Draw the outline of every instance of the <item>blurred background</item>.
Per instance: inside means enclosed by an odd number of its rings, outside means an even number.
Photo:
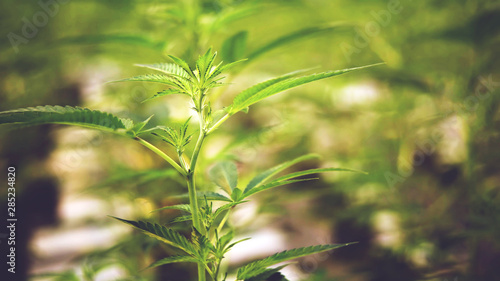
[[[227,86],[219,88],[211,95],[212,106],[219,109],[230,104],[234,96],[247,87],[268,78],[300,69],[315,67],[317,72],[383,62],[387,64],[317,82],[274,96],[231,118],[206,142],[198,181],[206,189],[213,188],[205,173],[217,161],[227,159],[237,162],[242,183],[275,164],[308,153],[319,153],[322,158],[293,168],[342,167],[367,171],[369,175],[345,173],[321,174],[319,180],[275,189],[239,206],[230,222],[242,237],[254,237],[233,250],[229,270],[249,261],[287,249],[318,244],[360,241],[355,245],[299,260],[284,272],[289,280],[347,280],[351,281],[432,280],[498,280],[500,221],[500,73],[500,4],[492,0],[374,0],[370,1],[324,0],[256,1],[252,0],[186,1],[107,0],[95,1],[42,0],[38,1],[3,0],[0,5],[0,110],[42,105],[69,105],[101,110],[140,121],[154,114],[153,125],[182,123],[190,114],[186,97],[171,96],[144,104],[140,102],[164,88],[148,83],[105,84],[110,81],[147,73],[133,64],[167,62],[169,53],[191,61],[212,46],[224,63],[249,58],[226,77]],[[106,215],[167,223],[177,212],[149,213],[154,209],[184,201],[176,196],[185,192],[183,181],[157,156],[127,139],[81,128],[50,125],[8,131],[0,127],[1,202],[6,208],[7,166],[17,167],[17,277],[21,280],[189,280],[195,271],[191,265],[177,264],[139,271],[172,251]],[[3,227],[0,234],[3,265],[7,233]],[[170,147],[150,139],[169,152]],[[181,231],[184,225],[173,225]]]

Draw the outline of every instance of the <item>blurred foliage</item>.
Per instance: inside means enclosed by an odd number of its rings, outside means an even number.
[[[327,259],[315,260],[315,267],[302,260],[296,267],[312,275],[305,280],[495,280],[500,257],[500,187],[499,156],[500,131],[499,22],[500,6],[494,0],[354,1],[257,0],[181,1],[108,0],[102,1],[23,1],[3,0],[0,5],[1,30],[0,51],[0,110],[48,104],[81,106],[108,111],[139,122],[155,114],[150,124],[181,123],[190,113],[179,110],[177,105],[188,102],[182,97],[163,97],[163,103],[140,103],[162,89],[152,84],[116,85],[105,82],[142,73],[132,64],[165,61],[170,53],[192,62],[200,52],[212,46],[226,62],[249,58],[224,82],[236,84],[221,88],[212,102],[217,108],[227,105],[240,90],[264,78],[314,66],[324,69],[339,69],[385,61],[388,65],[291,91],[259,105],[229,121],[207,143],[207,154],[202,156],[200,170],[208,171],[214,159],[236,159],[242,182],[274,164],[311,152],[322,155],[322,162],[312,161],[297,169],[331,166],[348,167],[368,171],[369,175],[324,175],[319,181],[282,188],[258,199],[261,206],[258,211],[269,215],[287,235],[289,243],[297,243],[300,232],[326,228],[330,236],[327,242],[361,242],[332,253]],[[154,155],[117,137],[73,130],[71,139],[60,138],[62,127],[53,126],[0,132],[1,167],[14,163],[20,167],[18,191],[22,193],[25,181],[51,173],[60,179],[61,187],[75,193],[96,196],[115,207],[125,200],[133,207],[135,216],[146,217],[152,209],[181,202],[182,184]],[[170,254],[171,249],[154,247],[135,236],[125,235],[123,242],[104,253],[84,253],[72,263],[86,268],[87,281],[104,266],[121,266],[124,280],[179,280],[194,269],[181,264],[140,272],[151,261]],[[103,227],[115,223],[106,217],[95,217],[79,224],[102,223]],[[151,215],[166,224],[173,216],[174,209]],[[84,277],[71,271],[59,273],[61,281]],[[258,222],[244,226],[250,231],[260,226]],[[272,207],[277,195],[282,199],[281,205]]]

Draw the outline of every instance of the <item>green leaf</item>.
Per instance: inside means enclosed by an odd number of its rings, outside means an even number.
[[[152,212],[155,212],[163,210],[178,210],[187,212],[191,213],[190,205],[188,204],[180,204],[176,205],[168,206],[153,210]]]
[[[307,154],[281,164],[269,169],[253,178],[248,184],[244,191],[245,193],[262,183],[264,183],[275,175],[288,168],[289,167],[301,162],[313,159],[319,158],[319,155],[315,154]]]
[[[197,229],[193,227],[193,232],[192,230],[191,237],[192,243],[196,245],[199,250],[199,255],[202,261],[206,261],[207,258],[210,251],[214,253],[215,249],[214,247],[210,242],[210,241],[207,236],[202,234],[196,230]]]
[[[316,169],[312,169],[296,172],[289,174],[285,175],[274,180],[273,182],[283,181],[302,176],[314,174],[326,172],[340,171],[347,172],[355,172],[367,174],[366,172],[356,170],[341,168],[320,168]]]
[[[238,177],[236,165],[233,162],[226,161],[220,162],[216,164],[213,168],[209,170],[209,175],[212,181],[218,186],[226,190],[230,194],[232,190],[234,190],[237,186]]]
[[[178,94],[186,94],[187,96],[187,93],[183,91],[181,91],[177,89],[167,89],[160,92],[156,92],[158,93],[146,99],[141,102],[142,103],[149,101],[153,99],[167,95]]]
[[[282,81],[301,74],[310,70],[311,69],[305,69],[303,70],[295,71],[276,78],[271,79],[255,85],[245,90],[236,96],[233,101],[232,105],[226,108],[226,110],[229,114],[233,114],[246,108],[248,106],[239,106],[243,104],[248,100],[258,93],[273,85]]]
[[[241,201],[239,200],[243,199],[242,194],[243,196],[243,191],[240,189],[237,188],[233,190],[231,194],[231,199],[236,202]]]
[[[190,76],[180,65],[172,63],[157,63],[155,64],[136,64],[136,66],[144,67],[147,68],[159,71],[167,74],[181,77],[185,78],[189,78]]]
[[[353,27],[349,24],[339,23],[334,23],[328,25],[312,27],[308,27],[285,35],[277,38],[274,40],[258,48],[251,52],[248,56],[249,59],[252,60],[270,51],[282,46],[288,45],[293,42],[321,33],[341,29],[339,28]]]
[[[130,78],[113,81],[111,81],[111,83],[116,82],[131,82],[129,81],[135,82],[133,81],[140,82],[152,82],[164,84],[181,89],[182,89],[182,86],[180,82],[176,79],[175,78],[160,74],[145,74],[147,75],[142,75]]]
[[[224,41],[222,45],[221,52],[223,61],[232,62],[242,58],[245,52],[246,48],[248,33],[247,31],[242,31],[235,34]]]
[[[278,273],[280,275],[284,278],[278,280],[281,281],[287,280],[278,272],[282,269],[288,265],[287,263],[287,265],[283,265],[275,268],[265,270],[264,272],[258,275],[244,280],[245,281],[265,281],[272,276],[273,276],[273,278],[272,280],[276,280],[274,278]]]
[[[175,63],[184,69],[190,76],[194,78],[195,77],[188,64],[188,63],[183,60],[182,59],[172,55],[168,55],[174,62]]]
[[[242,201],[238,202],[234,202],[227,204],[224,205],[220,207],[213,213],[212,217],[214,220],[221,214],[225,211],[230,209],[233,208],[233,207],[243,203],[247,202],[249,201]]]
[[[278,181],[274,181],[254,188],[246,192],[241,196],[240,200],[250,196],[256,193],[270,189],[276,187],[289,184],[306,181],[313,180],[316,178],[308,178],[308,179],[288,180]]]
[[[213,80],[219,75],[223,72],[229,69],[235,65],[245,61],[248,59],[240,59],[242,60],[234,61],[234,62],[222,65],[218,65],[211,73],[209,78],[207,79]]]
[[[226,253],[233,247],[238,244],[242,242],[250,240],[252,238],[244,238],[242,239],[237,241],[233,243],[232,243],[225,248],[223,253],[225,254]]]
[[[206,53],[202,56],[200,56],[196,62],[196,68],[197,68],[200,81],[205,82],[206,78],[211,71],[212,66],[214,61],[217,54],[215,51],[212,55],[212,50],[208,49]]]
[[[111,217],[134,227],[135,228],[140,230],[147,235],[160,241],[177,248],[180,249],[194,257],[198,257],[197,254],[198,252],[194,244],[193,244],[186,238],[177,232],[164,226],[157,224],[148,222],[140,221],[132,221],[119,218],[111,216]]]
[[[119,118],[111,114],[95,110],[92,110],[85,108],[65,106],[40,106],[36,107],[32,107],[0,112],[0,124],[34,125],[51,123],[56,124],[73,125],[101,130],[124,135],[125,130],[131,129],[133,125],[131,120]],[[118,131],[123,128],[124,131]]]
[[[147,130],[148,132],[157,131],[152,133],[152,134],[159,137],[164,141],[175,147],[178,153],[183,154],[185,147],[189,144],[193,134],[188,134],[187,131],[189,126],[189,122],[191,118],[188,118],[177,130],[169,127],[160,126]]]
[[[237,278],[240,279],[247,279],[258,275],[266,272],[267,267],[271,266],[278,263],[305,256],[309,255],[323,252],[346,246],[353,243],[349,243],[345,244],[340,244],[322,245],[300,248],[284,251],[260,260],[255,261],[244,266],[238,269]]]
[[[234,100],[229,113],[233,114],[262,100],[270,96],[295,87],[315,81],[331,77],[336,76],[356,70],[358,70],[382,64],[381,63],[370,65],[340,70],[324,72],[295,78],[282,79],[273,83],[271,83],[265,87],[261,87],[251,90],[253,87],[239,94]]]
[[[216,243],[218,251],[220,252],[221,256],[224,254],[224,250],[229,243],[234,239],[234,232],[235,231],[231,230],[228,232],[219,239],[218,239]]]
[[[145,120],[134,125],[129,131],[130,132],[132,132],[132,136],[134,137],[143,133],[143,129],[149,122],[153,116],[152,114],[150,117],[149,117]]]
[[[190,221],[192,220],[192,216],[190,215],[186,215],[184,216],[180,216],[173,219],[168,222],[170,223],[176,223]]]
[[[144,270],[148,269],[167,264],[185,262],[189,262],[196,263],[198,260],[196,258],[189,256],[184,256],[178,255],[176,256],[171,256],[157,261],[153,263],[146,268]]]

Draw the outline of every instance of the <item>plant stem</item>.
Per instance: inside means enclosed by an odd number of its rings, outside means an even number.
[[[193,225],[199,232],[203,234],[204,233],[203,229],[201,225],[201,221],[199,217],[198,208],[198,203],[195,186],[194,178],[192,173],[190,173],[187,177],[187,181],[190,207],[192,211]]]
[[[199,262],[198,265],[198,281],[204,281],[206,280],[205,271],[205,265],[203,263]]]
[[[195,181],[194,179],[197,161],[201,150],[206,133],[204,130],[205,121],[202,114],[198,112],[199,116],[200,128],[200,133],[192,155],[190,166],[187,177],[188,181],[188,186],[190,205],[192,212],[193,225],[203,236],[206,232],[206,231],[200,219],[198,212],[198,198],[197,200]],[[202,262],[198,262],[198,281],[206,281],[206,272],[205,270],[206,264]],[[202,98],[200,101],[200,109],[202,109]]]
[[[230,117],[229,113],[225,113],[227,114],[225,115],[220,119],[209,129],[208,129],[206,133],[208,134],[212,132],[216,129],[224,122]]]
[[[195,149],[193,153],[191,161],[190,172],[194,174],[194,172],[200,151],[204,140],[206,136],[204,132],[200,132],[200,136],[196,144]]]
[[[137,137],[135,137],[135,141],[136,140],[140,143],[154,152],[165,160],[175,168],[179,173],[185,177],[187,176],[187,174],[185,170],[170,157],[162,151],[155,146],[141,138]]]
[[[218,233],[221,233],[223,227],[227,220],[228,220],[230,213],[231,210],[227,210],[226,214],[225,215],[219,224],[219,225],[217,229]]]

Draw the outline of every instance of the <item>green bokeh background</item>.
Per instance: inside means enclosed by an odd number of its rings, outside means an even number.
[[[497,1],[434,0],[412,1],[348,1],[344,0],[284,1],[147,1],[113,0],[91,1],[3,1],[0,5],[0,110],[41,105],[74,105],[111,112],[120,116],[142,121],[154,113],[153,124],[177,124],[189,117],[188,102],[182,97],[167,97],[147,103],[140,102],[163,88],[155,84],[135,83],[106,84],[106,82],[145,73],[133,64],[168,61],[168,53],[192,61],[211,46],[225,62],[250,58],[226,77],[228,84],[211,95],[213,107],[228,106],[239,91],[262,80],[299,69],[316,67],[315,72],[383,62],[387,64],[300,87],[271,98],[228,120],[208,142],[200,164],[200,184],[212,188],[204,174],[214,162],[228,158],[236,162],[243,182],[269,166],[308,153],[318,153],[322,157],[295,169],[335,166],[364,170],[370,174],[324,174],[316,182],[280,188],[258,197],[254,217],[239,226],[242,236],[270,226],[283,234],[288,248],[321,243],[361,242],[318,258],[304,259],[292,265],[304,280],[496,280],[500,258],[500,170],[499,54],[500,6]],[[119,267],[122,280],[187,280],[194,269],[187,265],[165,266],[154,270],[138,271],[171,251],[135,233],[127,232],[113,245],[66,253],[61,257],[37,255],[30,243],[41,230],[46,237],[65,229],[96,228],[107,229],[116,224],[105,215],[119,215],[166,222],[176,213],[149,214],[149,210],[182,200],[171,197],[185,192],[181,181],[154,155],[131,142],[113,136],[59,126],[44,126],[11,131],[0,129],[0,166],[17,165],[19,206],[26,219],[19,231],[25,233],[27,259],[18,269],[31,272],[28,280],[94,280],[106,268]],[[68,221],[56,208],[57,197],[63,203],[65,196],[85,196],[104,202],[98,214]],[[39,186],[50,186],[52,196]]]

